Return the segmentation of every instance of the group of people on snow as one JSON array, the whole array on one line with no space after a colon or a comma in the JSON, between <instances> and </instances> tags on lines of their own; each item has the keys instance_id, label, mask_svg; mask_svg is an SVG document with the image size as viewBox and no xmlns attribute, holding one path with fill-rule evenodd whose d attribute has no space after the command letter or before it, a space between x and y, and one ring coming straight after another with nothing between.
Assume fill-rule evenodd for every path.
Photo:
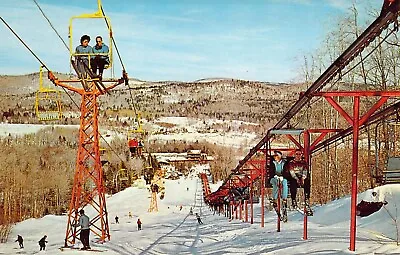
<instances>
[{"instance_id":1,"label":"group of people on snow","mask_svg":"<svg viewBox=\"0 0 400 255\"><path fill-rule=\"evenodd\" d=\"M85 250L90 249L89 242L90 226L90 222L89 217L85 214L83 209L79 211L80 215L78 224L76 224L77 228L79 225L81 228L80 235L80 239L83 245L83 246L82 250ZM46 249L46 243L48 243L47 239L47 235L44 235L38 242L41 251ZM20 234L17 237L16 243L17 241L21 249L24 248L23 242L23 238Z\"/></svg>"},{"instance_id":2,"label":"group of people on snow","mask_svg":"<svg viewBox=\"0 0 400 255\"><path fill-rule=\"evenodd\" d=\"M90 250L91 248L89 244L90 229L90 225L91 225L89 217L84 213L86 212L82 209L79 211L80 215L79 220L75 227L81 227L80 234L80 239L82 243L83 247L82 246L81 250ZM38 242L38 243L40 247L40 251L45 250L47 241L47 235L44 235ZM20 248L23 249L24 247L23 241L24 243L24 241L22 236L17 234L17 238L14 242L18 242ZM142 229L142 223L140 219L141 218L138 218L137 223L137 229L140 230ZM117 216L115 217L116 223L119 223L119 217ZM132 214L133 213L129 212L129 218L132 218Z\"/></svg>"},{"instance_id":3,"label":"group of people on snow","mask_svg":"<svg viewBox=\"0 0 400 255\"><path fill-rule=\"evenodd\" d=\"M141 230L142 226L142 222L141 221L139 217L136 223L137 223L137 229L140 230ZM119 217L117 216L115 216L115 223L118 224L119 224ZM132 216L132 213L130 212L129 211L128 216L131 220Z\"/></svg>"},{"instance_id":4,"label":"group of people on snow","mask_svg":"<svg viewBox=\"0 0 400 255\"><path fill-rule=\"evenodd\" d=\"M38 242L38 243L40 247L40 251L45 250L46 244L49 241L45 240L47 239L47 235L44 235ZM22 236L21 235L17 235L17 240L16 238L15 242L18 242L20 249L23 249L24 247L23 241L24 241Z\"/></svg>"}]
</instances>

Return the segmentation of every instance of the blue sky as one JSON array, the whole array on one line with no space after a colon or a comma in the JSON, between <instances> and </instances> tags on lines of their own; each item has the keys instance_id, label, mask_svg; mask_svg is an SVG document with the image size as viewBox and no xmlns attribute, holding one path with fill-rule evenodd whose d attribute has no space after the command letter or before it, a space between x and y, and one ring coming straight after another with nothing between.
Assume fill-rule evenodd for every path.
<instances>
[{"instance_id":1,"label":"blue sky","mask_svg":"<svg viewBox=\"0 0 400 255\"><path fill-rule=\"evenodd\" d=\"M195 0L102 0L103 8L111 20L115 39L130 77L146 80L172 80L191 81L203 78L224 77L275 82L288 82L299 81L300 60L302 56L313 52L320 44L325 35L340 17L345 15L352 1L348 0L205 0ZM0 14L51 69L60 72L70 72L68 52L31 0L0 0ZM17 40L5 26L0 24L0 34L2 41L0 52L0 74L24 74L38 71L39 64ZM68 25L70 16L95 12L97 8L97 0L71 0L67 1L47 0L37 0L48 17L64 39L68 41ZM92 45L96 35L100 34L106 37L105 23L101 21L85 21L74 22L74 47L78 45L81 34L86 33L92 36ZM380 8L383 0L360 0L355 3L369 24L373 20L364 14L368 8ZM121 69L115 56L115 72L118 77Z\"/></svg>"}]
</instances>

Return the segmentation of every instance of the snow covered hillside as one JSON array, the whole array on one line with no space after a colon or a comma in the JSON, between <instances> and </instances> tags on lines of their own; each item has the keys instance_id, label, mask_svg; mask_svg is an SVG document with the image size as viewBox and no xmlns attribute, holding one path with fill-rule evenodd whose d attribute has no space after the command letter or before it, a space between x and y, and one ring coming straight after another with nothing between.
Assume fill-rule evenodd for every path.
<instances>
[{"instance_id":1,"label":"snow covered hillside","mask_svg":"<svg viewBox=\"0 0 400 255\"><path fill-rule=\"evenodd\" d=\"M203 202L201 182L197 178L197 173L205 170L198 166L187 179L166 180L165 198L159 201L159 213L147 213L150 202L150 195L147 189L142 187L132 187L107 198L107 208L109 215L111 241L101 244L96 244L92 233L91 238L91 248L102 250L102 254L228 254L355 254L347 250L349 246L350 212L350 197L333 201L324 206L313 207L315 215L309 218L308 240L302 240L303 228L303 216L297 212L289 212L289 223L282 223L280 234L276 232L276 215L272 212L265 213L265 228L260 228L260 204L255 204L255 220L253 225L236 220L230 222L223 216L214 215ZM357 231L356 254L371 254L375 253L386 254L400 254L400 248L395 245L397 236L393 218L397 220L397 209L400 205L400 185L386 185L375 189L381 201L386 200L390 203L372 216L357 219ZM8 242L0 245L0 254L34 254L39 253L38 240L47 234L49 242L45 252L40 252L40 254L89 254L94 252L70 250L58 250L64 243L67 216L48 215L40 219L29 219L15 225L10 234ZM174 117L175 118L162 118L156 121L154 130L157 130L157 122L174 124L167 134L152 134L159 139L178 139L177 134L184 140L190 141L201 140L205 133L207 138L217 144L237 147L257 142L255 134L244 135L239 129L241 123L231 123L231 132L206 132L214 124L191 119ZM35 132L48 126L38 125L0 124L0 136L16 136ZM190 207L202 215L203 225L198 225L195 217L189 214ZM15 240L18 234L23 236L25 249L19 249ZM372 190L359 194L358 200L370 200ZM143 223L143 230L137 231L136 221L139 217ZM118 134L108 132L110 139ZM210 185L213 192L219 185ZM119 217L119 224L115 224L115 216ZM130 211L134 217L127 217ZM86 213L91 216L89 208ZM74 129L78 126L68 126ZM181 204L183 209L179 210Z\"/></svg>"},{"instance_id":2,"label":"snow covered hillside","mask_svg":"<svg viewBox=\"0 0 400 255\"><path fill-rule=\"evenodd\" d=\"M151 122L143 120L152 132L149 137L149 141L158 140L168 141L177 140L190 142L205 141L219 145L238 148L241 147L253 147L258 141L257 137L255 133L247 133L240 129L242 125L246 125L255 126L256 124L247 122L211 119L205 120L183 117L163 117ZM18 124L0 123L0 137L4 137L10 135L14 137L37 132L42 129L52 127L68 128L79 129L79 125L55 125L33 124ZM113 128L101 127L100 132L109 143L113 137L117 137L125 139L126 135L126 130L117 131ZM230 131L226 131L222 128L218 129L213 129L217 124L225 127L229 127ZM172 125L168 128L164 128L159 125L160 123Z\"/></svg>"},{"instance_id":3,"label":"snow covered hillside","mask_svg":"<svg viewBox=\"0 0 400 255\"><path fill-rule=\"evenodd\" d=\"M314 208L315 216L309 218L309 225L308 240L302 240L303 218L297 211L289 212L289 221L282 224L280 233L276 233L276 215L271 212L266 213L265 228L260 227L260 211L259 204L255 205L255 221L253 225L237 220L228 221L224 216L215 214L203 203L201 182L193 175L185 179L166 181L166 192L164 200L159 200L159 212L153 213L146 212L150 204L149 192L145 188L131 187L106 199L109 216L111 241L101 244L96 244L92 233L91 238L91 245L93 249L101 250L103 254L225 254L229 253L234 254L355 254L348 251L349 243L350 198L345 198L334 201L324 206ZM0 245L0 254L91 254L91 251L81 251L66 249L58 250L63 245L67 216L59 216L49 215L39 219L30 219L15 225L10 234L8 242ZM369 217L358 218L357 227L356 254L371 254L375 253L388 254L400 253L400 249L392 239L396 239L396 229L386 210L382 209ZM381 199L386 199L389 203L386 208L396 216L396 208L400 203L400 185L387 185L375 189ZM38 240L44 235L48 236L48 245L45 252L39 252ZM193 211L201 214L204 225L198 225L195 216L188 214L191 206ZM18 244L14 242L18 234L24 237L24 249L17 248ZM373 191L369 190L359 195L359 200L368 198ZM137 230L136 222L139 217L143 223L142 230ZM119 216L119 224L115 223L114 216ZM129 219L128 212L132 212L133 217ZM91 216L90 209L87 216Z\"/></svg>"}]
</instances>

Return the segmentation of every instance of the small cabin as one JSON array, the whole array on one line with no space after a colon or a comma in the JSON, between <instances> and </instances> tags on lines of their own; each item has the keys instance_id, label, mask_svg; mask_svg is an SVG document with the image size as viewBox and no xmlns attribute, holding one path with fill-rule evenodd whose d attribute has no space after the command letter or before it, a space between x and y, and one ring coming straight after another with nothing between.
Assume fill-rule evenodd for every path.
<instances>
[{"instance_id":1,"label":"small cabin","mask_svg":"<svg viewBox=\"0 0 400 255\"><path fill-rule=\"evenodd\" d=\"M194 159L200 159L202 154L201 151L202 150L191 150L187 151L187 158Z\"/></svg>"},{"instance_id":2,"label":"small cabin","mask_svg":"<svg viewBox=\"0 0 400 255\"><path fill-rule=\"evenodd\" d=\"M201 150L190 150L185 154L187 154L186 157L188 160L195 160L204 161L208 160L208 157L206 153L202 153Z\"/></svg>"}]
</instances>

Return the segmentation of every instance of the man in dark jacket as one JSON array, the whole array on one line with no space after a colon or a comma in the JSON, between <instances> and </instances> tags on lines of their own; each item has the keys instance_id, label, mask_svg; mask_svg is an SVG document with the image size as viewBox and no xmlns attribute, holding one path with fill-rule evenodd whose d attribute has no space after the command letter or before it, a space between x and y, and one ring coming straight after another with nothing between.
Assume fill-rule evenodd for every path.
<instances>
[{"instance_id":1,"label":"man in dark jacket","mask_svg":"<svg viewBox=\"0 0 400 255\"><path fill-rule=\"evenodd\" d=\"M23 243L23 239L21 235L18 235L17 238L18 239L14 242L17 242L18 241L20 248L24 248Z\"/></svg>"},{"instance_id":2,"label":"man in dark jacket","mask_svg":"<svg viewBox=\"0 0 400 255\"><path fill-rule=\"evenodd\" d=\"M108 55L109 53L109 47L103 43L103 40L101 36L97 36L96 39L96 44L92 49L95 56L92 60L92 65L91 65L93 73L95 74L97 73L97 69L99 70L99 74L98 75L100 80L102 80L103 71L105 67L105 65L109 65L109 59Z\"/></svg>"},{"instance_id":3,"label":"man in dark jacket","mask_svg":"<svg viewBox=\"0 0 400 255\"><path fill-rule=\"evenodd\" d=\"M46 241L47 235L44 236L44 237L40 239L38 243L39 243L40 248L40 252L42 250L45 250L46 244L48 241Z\"/></svg>"},{"instance_id":4,"label":"man in dark jacket","mask_svg":"<svg viewBox=\"0 0 400 255\"><path fill-rule=\"evenodd\" d=\"M308 201L310 194L310 189L308 185L306 184L310 183L305 181L308 177L308 168L307 164L302 158L302 153L300 149L296 150L294 155L294 159L289 162L288 164L288 168L290 175L289 184L290 182L290 191L292 202L293 207L297 207L296 197L297 195L297 191L298 187L304 187L305 197L306 197L306 201Z\"/></svg>"},{"instance_id":5,"label":"man in dark jacket","mask_svg":"<svg viewBox=\"0 0 400 255\"><path fill-rule=\"evenodd\" d=\"M197 212L195 215L197 219L199 225L200 223L200 225L204 223L202 221L199 214Z\"/></svg>"}]
</instances>

